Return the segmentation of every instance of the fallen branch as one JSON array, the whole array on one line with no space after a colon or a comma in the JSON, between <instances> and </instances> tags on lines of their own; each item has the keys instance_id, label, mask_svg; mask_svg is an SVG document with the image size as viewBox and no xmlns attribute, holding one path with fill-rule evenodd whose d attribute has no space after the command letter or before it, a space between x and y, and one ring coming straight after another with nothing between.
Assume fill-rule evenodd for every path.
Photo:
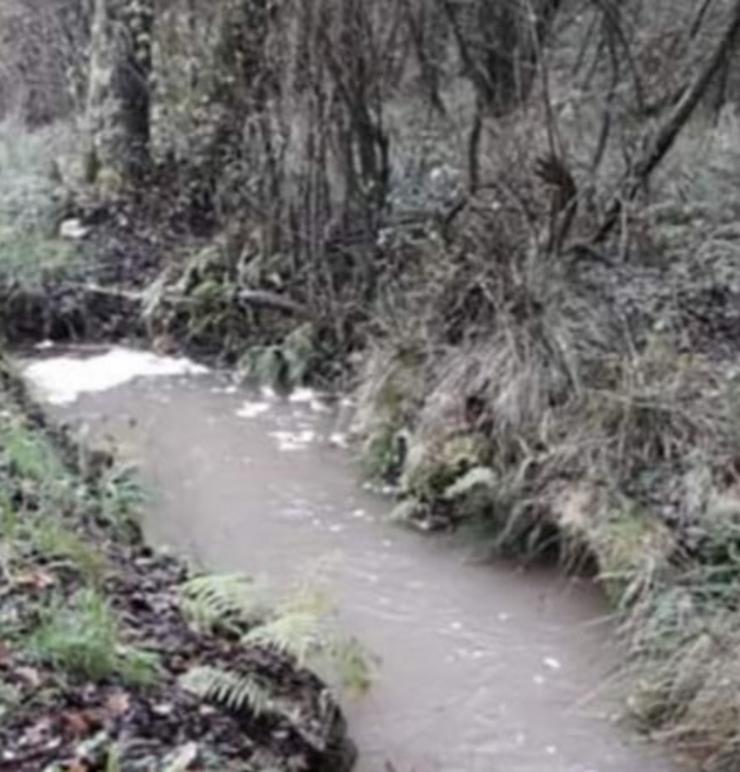
<instances>
[{"instance_id":1,"label":"fallen branch","mask_svg":"<svg viewBox=\"0 0 740 772\"><path fill-rule=\"evenodd\" d=\"M119 287L111 286L104 286L91 283L76 283L66 282L63 286L73 289L78 290L91 295L99 295L118 298L134 302L143 303L145 297L145 293L141 291L129 290Z\"/></svg>"},{"instance_id":2,"label":"fallen branch","mask_svg":"<svg viewBox=\"0 0 740 772\"><path fill-rule=\"evenodd\" d=\"M262 290L241 290L238 295L239 300L244 303L251 306L269 308L300 316L306 317L310 315L308 308L304 305L276 293Z\"/></svg>"},{"instance_id":3,"label":"fallen branch","mask_svg":"<svg viewBox=\"0 0 740 772\"><path fill-rule=\"evenodd\" d=\"M310 313L308 308L304 305L277 293L265 290L259 290L241 289L237 295L238 301L248 306L272 309L299 316L308 317ZM119 298L129 301L142 304L147 300L147 291L131 290L120 287L99 285L91 283L75 283L66 286L81 290L86 293ZM169 300L180 302L189 302L187 296L176 292L166 292L165 297Z\"/></svg>"}]
</instances>

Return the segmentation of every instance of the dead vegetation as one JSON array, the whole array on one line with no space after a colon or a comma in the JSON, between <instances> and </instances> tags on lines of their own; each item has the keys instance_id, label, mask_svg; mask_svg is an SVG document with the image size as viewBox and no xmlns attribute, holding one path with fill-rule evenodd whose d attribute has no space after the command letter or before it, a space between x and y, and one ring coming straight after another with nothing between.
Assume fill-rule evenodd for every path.
<instances>
[{"instance_id":1,"label":"dead vegetation","mask_svg":"<svg viewBox=\"0 0 740 772\"><path fill-rule=\"evenodd\" d=\"M142 34L113 41L100 37L85 78L93 117L74 174L62 167L62 180L99 260L129 260L122 272L94 277L111 291L136 291L145 333L237 361L247 374L287 385L318 379L357 387L359 404L355 425L369 473L400 486L399 516L429 528L476 522L494 552L559 556L568 567L595 567L621 616L634 694L628 706L644 727L699 757L715 772L738 766L735 539L740 440L737 397L740 286L737 175L737 66L740 5L736 2L457 2L294 0L277 4L177 0L126 15L126 2L97 2L96 29L109 17ZM113 113L99 79L127 65L140 76L131 90L121 78ZM136 158L125 157L128 136Z\"/></svg>"}]
</instances>

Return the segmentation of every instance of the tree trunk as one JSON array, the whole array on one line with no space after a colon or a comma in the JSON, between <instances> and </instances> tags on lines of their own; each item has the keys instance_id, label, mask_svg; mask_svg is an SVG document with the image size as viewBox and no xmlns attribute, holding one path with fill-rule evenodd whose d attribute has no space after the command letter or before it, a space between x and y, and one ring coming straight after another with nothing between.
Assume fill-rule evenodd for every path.
<instances>
[{"instance_id":1,"label":"tree trunk","mask_svg":"<svg viewBox=\"0 0 740 772\"><path fill-rule=\"evenodd\" d=\"M111 172L122 182L140 179L150 164L150 80L152 65L152 33L154 17L154 0L95 0L87 113L89 130L97 169Z\"/></svg>"},{"instance_id":2,"label":"tree trunk","mask_svg":"<svg viewBox=\"0 0 740 772\"><path fill-rule=\"evenodd\" d=\"M459 54L467 75L475 87L479 105L483 112L498 116L506 115L521 105L527 98L534 82L541 49L563 0L535 0L526 3L521 0L441 0L456 38Z\"/></svg>"}]
</instances>

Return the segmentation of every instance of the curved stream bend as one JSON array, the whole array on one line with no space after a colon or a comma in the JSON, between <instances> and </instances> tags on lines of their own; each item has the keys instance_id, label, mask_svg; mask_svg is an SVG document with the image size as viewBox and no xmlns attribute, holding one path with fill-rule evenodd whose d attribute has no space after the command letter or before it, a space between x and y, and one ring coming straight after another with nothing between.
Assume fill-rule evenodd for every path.
<instances>
[{"instance_id":1,"label":"curved stream bend","mask_svg":"<svg viewBox=\"0 0 740 772\"><path fill-rule=\"evenodd\" d=\"M643 747L635 747L606 719L610 708L596 692L609 667L609 625L603 621L604 606L595 591L543 571L517 572L506 566L473 565L458 548L389 526L383 521L389 504L359 489L350 461L329 441L337 421L308 393L298 392L291 401L257 401L181 360L156 360L114 351L107 359L40 360L26 370L61 416L115 438L120 447L137 460L157 497L145 524L151 540L183 550L212 569L266 574L273 580L289 582L305 566L328 555L338 556L332 588L339 602L343 621L381 661L378 682L367 697L347 705L350 730L360 746L359 772L666 772L673 768ZM128 374L159 375L131 380L120 376L123 356ZM102 365L110 377L96 380Z\"/></svg>"}]
</instances>

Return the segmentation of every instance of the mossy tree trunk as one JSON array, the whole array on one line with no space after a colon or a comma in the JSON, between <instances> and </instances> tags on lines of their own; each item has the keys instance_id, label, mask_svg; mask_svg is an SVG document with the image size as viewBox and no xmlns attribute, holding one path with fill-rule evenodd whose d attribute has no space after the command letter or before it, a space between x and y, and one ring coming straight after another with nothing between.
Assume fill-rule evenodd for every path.
<instances>
[{"instance_id":1,"label":"mossy tree trunk","mask_svg":"<svg viewBox=\"0 0 740 772\"><path fill-rule=\"evenodd\" d=\"M150 165L150 86L152 66L152 35L154 19L154 0L95 0L87 113L92 149L98 170L110 173L121 182L134 181L140 178Z\"/></svg>"}]
</instances>

